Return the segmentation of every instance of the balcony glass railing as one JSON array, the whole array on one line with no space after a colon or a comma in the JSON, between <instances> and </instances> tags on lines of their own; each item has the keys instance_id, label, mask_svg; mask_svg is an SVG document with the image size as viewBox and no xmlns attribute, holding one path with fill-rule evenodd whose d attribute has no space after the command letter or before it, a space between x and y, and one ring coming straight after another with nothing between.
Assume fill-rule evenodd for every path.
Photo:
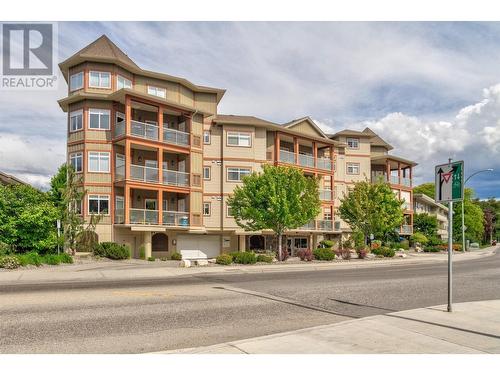
<instances>
[{"instance_id":1,"label":"balcony glass railing","mask_svg":"<svg viewBox=\"0 0 500 375\"><path fill-rule=\"evenodd\" d=\"M303 154L299 154L299 165L307 167L314 168L314 157L311 155Z\"/></svg>"},{"instance_id":2,"label":"balcony glass railing","mask_svg":"<svg viewBox=\"0 0 500 375\"><path fill-rule=\"evenodd\" d=\"M125 121L118 121L120 122L116 122L115 127L115 137L119 137L120 136L125 135Z\"/></svg>"},{"instance_id":3,"label":"balcony glass railing","mask_svg":"<svg viewBox=\"0 0 500 375\"><path fill-rule=\"evenodd\" d=\"M116 211L115 212L114 223L117 224L123 224L125 220L124 219L124 209L122 208L118 208L114 210Z\"/></svg>"},{"instance_id":4,"label":"balcony glass railing","mask_svg":"<svg viewBox=\"0 0 500 375\"><path fill-rule=\"evenodd\" d=\"M406 177L401 177L401 184L404 186L411 187L411 179Z\"/></svg>"},{"instance_id":5,"label":"balcony glass railing","mask_svg":"<svg viewBox=\"0 0 500 375\"><path fill-rule=\"evenodd\" d=\"M130 224L136 224L149 225L158 224L159 211L155 210L139 209L130 209Z\"/></svg>"},{"instance_id":6,"label":"balcony glass railing","mask_svg":"<svg viewBox=\"0 0 500 375\"><path fill-rule=\"evenodd\" d=\"M313 230L317 227L316 226L315 220L311 220L311 221L307 223L299 228L297 229L309 230Z\"/></svg>"},{"instance_id":7,"label":"balcony glass railing","mask_svg":"<svg viewBox=\"0 0 500 375\"><path fill-rule=\"evenodd\" d=\"M412 234L413 232L413 226L411 225L403 225L402 224L400 233L403 234Z\"/></svg>"},{"instance_id":8,"label":"balcony glass railing","mask_svg":"<svg viewBox=\"0 0 500 375\"><path fill-rule=\"evenodd\" d=\"M333 229L333 222L332 220L328 220L325 219L321 220L317 220L317 229L319 230L328 231L332 231Z\"/></svg>"},{"instance_id":9,"label":"balcony glass railing","mask_svg":"<svg viewBox=\"0 0 500 375\"><path fill-rule=\"evenodd\" d=\"M327 201L331 201L332 199L332 190L320 190L319 192L320 196L320 200Z\"/></svg>"},{"instance_id":10,"label":"balcony glass railing","mask_svg":"<svg viewBox=\"0 0 500 375\"><path fill-rule=\"evenodd\" d=\"M282 162L291 164L295 164L296 162L294 153L286 150L280 150L279 157L280 155L279 161Z\"/></svg>"},{"instance_id":11,"label":"balcony glass railing","mask_svg":"<svg viewBox=\"0 0 500 375\"><path fill-rule=\"evenodd\" d=\"M189 186L189 173L169 170L164 169L163 172L163 184L167 185L180 186Z\"/></svg>"},{"instance_id":12,"label":"balcony glass railing","mask_svg":"<svg viewBox=\"0 0 500 375\"><path fill-rule=\"evenodd\" d=\"M131 135L142 138L153 140L158 140L158 126L156 125L132 120L131 123Z\"/></svg>"},{"instance_id":13,"label":"balcony glass railing","mask_svg":"<svg viewBox=\"0 0 500 375\"><path fill-rule=\"evenodd\" d=\"M331 170L332 168L332 164L331 159L325 158L318 158L317 161L317 168L327 170Z\"/></svg>"},{"instance_id":14,"label":"balcony glass railing","mask_svg":"<svg viewBox=\"0 0 500 375\"><path fill-rule=\"evenodd\" d=\"M189 213L187 212L169 211L163 211L162 216L163 216L162 221L163 225L172 226L188 227L189 225Z\"/></svg>"},{"instance_id":15,"label":"balcony glass railing","mask_svg":"<svg viewBox=\"0 0 500 375\"><path fill-rule=\"evenodd\" d=\"M165 127L163 129L163 142L177 145L181 145L184 146L189 145L189 133Z\"/></svg>"},{"instance_id":16,"label":"balcony glass railing","mask_svg":"<svg viewBox=\"0 0 500 375\"><path fill-rule=\"evenodd\" d=\"M394 184L398 185L399 183L399 177L397 176L392 176L391 174L390 179L390 181L388 181L392 184Z\"/></svg>"},{"instance_id":17,"label":"balcony glass railing","mask_svg":"<svg viewBox=\"0 0 500 375\"><path fill-rule=\"evenodd\" d=\"M123 165L119 166L118 165L115 169L115 180L118 181L123 180L125 177L125 166Z\"/></svg>"},{"instance_id":18,"label":"balcony glass railing","mask_svg":"<svg viewBox=\"0 0 500 375\"><path fill-rule=\"evenodd\" d=\"M130 178L133 180L145 182L156 183L160 182L159 181L158 168L148 167L137 165L130 165Z\"/></svg>"}]
</instances>

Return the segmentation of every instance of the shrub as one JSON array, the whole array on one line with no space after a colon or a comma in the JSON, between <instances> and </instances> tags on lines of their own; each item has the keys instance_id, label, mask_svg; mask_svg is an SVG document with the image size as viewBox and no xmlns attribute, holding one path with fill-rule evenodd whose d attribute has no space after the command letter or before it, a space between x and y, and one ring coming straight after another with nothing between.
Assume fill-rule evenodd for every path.
<instances>
[{"instance_id":1,"label":"shrub","mask_svg":"<svg viewBox=\"0 0 500 375\"><path fill-rule=\"evenodd\" d=\"M61 262L61 260L58 255L52 254L47 254L42 257L42 261L44 264L53 265L59 265Z\"/></svg>"},{"instance_id":2,"label":"shrub","mask_svg":"<svg viewBox=\"0 0 500 375\"><path fill-rule=\"evenodd\" d=\"M442 250L439 247L435 246L425 246L423 250L425 252L439 252Z\"/></svg>"},{"instance_id":3,"label":"shrub","mask_svg":"<svg viewBox=\"0 0 500 375\"><path fill-rule=\"evenodd\" d=\"M73 261L73 257L67 253L62 253L58 255L59 259L60 259L61 263L71 264L75 261Z\"/></svg>"},{"instance_id":4,"label":"shrub","mask_svg":"<svg viewBox=\"0 0 500 375\"><path fill-rule=\"evenodd\" d=\"M0 257L0 268L11 269L15 269L19 267L20 265L20 263L17 257L8 255L6 256L4 256Z\"/></svg>"},{"instance_id":5,"label":"shrub","mask_svg":"<svg viewBox=\"0 0 500 375\"><path fill-rule=\"evenodd\" d=\"M311 249L302 249L297 252L297 256L299 257L301 261L311 261L315 258ZM325 249L331 249L326 247L325 247Z\"/></svg>"},{"instance_id":6,"label":"shrub","mask_svg":"<svg viewBox=\"0 0 500 375\"><path fill-rule=\"evenodd\" d=\"M381 247L382 246L382 242L379 240L373 240L371 243L371 249L377 249Z\"/></svg>"},{"instance_id":7,"label":"shrub","mask_svg":"<svg viewBox=\"0 0 500 375\"><path fill-rule=\"evenodd\" d=\"M399 243L399 247L403 249L404 250L408 250L409 248L409 242L408 240L404 240Z\"/></svg>"},{"instance_id":8,"label":"shrub","mask_svg":"<svg viewBox=\"0 0 500 375\"><path fill-rule=\"evenodd\" d=\"M366 247L358 247L356 250L356 252L358 256L359 259L365 259L369 251L368 250Z\"/></svg>"},{"instance_id":9,"label":"shrub","mask_svg":"<svg viewBox=\"0 0 500 375\"><path fill-rule=\"evenodd\" d=\"M167 261L167 257L161 257L160 260L163 261Z\"/></svg>"},{"instance_id":10,"label":"shrub","mask_svg":"<svg viewBox=\"0 0 500 375\"><path fill-rule=\"evenodd\" d=\"M171 260L175 260L179 261L182 260L182 256L181 253L175 252L174 251L171 255Z\"/></svg>"},{"instance_id":11,"label":"shrub","mask_svg":"<svg viewBox=\"0 0 500 375\"><path fill-rule=\"evenodd\" d=\"M430 246L434 246L441 245L442 243L442 242L441 238L440 238L435 235L434 236L428 237L428 242L426 243Z\"/></svg>"},{"instance_id":12,"label":"shrub","mask_svg":"<svg viewBox=\"0 0 500 375\"><path fill-rule=\"evenodd\" d=\"M346 248L339 250L340 256L343 258L341 259L347 260L351 259L351 254L350 249L344 249Z\"/></svg>"},{"instance_id":13,"label":"shrub","mask_svg":"<svg viewBox=\"0 0 500 375\"><path fill-rule=\"evenodd\" d=\"M378 256L389 257L394 257L395 255L395 250L385 246L383 246L381 247L376 249L372 249L372 253Z\"/></svg>"},{"instance_id":14,"label":"shrub","mask_svg":"<svg viewBox=\"0 0 500 375\"><path fill-rule=\"evenodd\" d=\"M333 260L335 258L335 254L333 250L332 249L324 248L318 248L313 251L314 258L318 260L322 260L329 261Z\"/></svg>"},{"instance_id":15,"label":"shrub","mask_svg":"<svg viewBox=\"0 0 500 375\"><path fill-rule=\"evenodd\" d=\"M411 242L413 245L418 244L425 246L428 242L429 240L423 233L417 232L410 237Z\"/></svg>"},{"instance_id":16,"label":"shrub","mask_svg":"<svg viewBox=\"0 0 500 375\"><path fill-rule=\"evenodd\" d=\"M330 240L322 240L321 242L320 240L319 246L320 244L320 248L332 248L334 244L334 242Z\"/></svg>"},{"instance_id":17,"label":"shrub","mask_svg":"<svg viewBox=\"0 0 500 375\"><path fill-rule=\"evenodd\" d=\"M216 257L216 263L219 264L224 265L228 265L232 263L233 259L233 257L229 254L220 254L220 255Z\"/></svg>"},{"instance_id":18,"label":"shrub","mask_svg":"<svg viewBox=\"0 0 500 375\"><path fill-rule=\"evenodd\" d=\"M38 253L34 252L28 252L30 253L21 254L17 256L18 259L21 266L31 265L40 266L42 263L42 258Z\"/></svg>"},{"instance_id":19,"label":"shrub","mask_svg":"<svg viewBox=\"0 0 500 375\"><path fill-rule=\"evenodd\" d=\"M272 263L274 259L274 257L269 255L263 254L258 254L257 257L256 261L259 262L268 263Z\"/></svg>"},{"instance_id":20,"label":"shrub","mask_svg":"<svg viewBox=\"0 0 500 375\"><path fill-rule=\"evenodd\" d=\"M122 245L112 242L102 242L95 247L94 254L100 256L105 257L116 260L126 259L130 258L130 251L126 245Z\"/></svg>"},{"instance_id":21,"label":"shrub","mask_svg":"<svg viewBox=\"0 0 500 375\"><path fill-rule=\"evenodd\" d=\"M235 254L233 258L234 262L238 264L253 264L257 262L257 256L252 252L236 252L238 253L233 253Z\"/></svg>"},{"instance_id":22,"label":"shrub","mask_svg":"<svg viewBox=\"0 0 500 375\"><path fill-rule=\"evenodd\" d=\"M141 259L145 259L145 247L141 245L139 248L139 258Z\"/></svg>"},{"instance_id":23,"label":"shrub","mask_svg":"<svg viewBox=\"0 0 500 375\"><path fill-rule=\"evenodd\" d=\"M155 261L155 257L151 256L152 257L148 257L147 260L151 262L154 262Z\"/></svg>"},{"instance_id":24,"label":"shrub","mask_svg":"<svg viewBox=\"0 0 500 375\"><path fill-rule=\"evenodd\" d=\"M12 251L12 250L11 246L7 244L0 241L0 256L5 255L9 255Z\"/></svg>"},{"instance_id":25,"label":"shrub","mask_svg":"<svg viewBox=\"0 0 500 375\"><path fill-rule=\"evenodd\" d=\"M286 248L284 246L282 249L282 261L286 261L289 257L290 256ZM279 252L277 249L275 252L275 258L279 260L280 260L279 256Z\"/></svg>"},{"instance_id":26,"label":"shrub","mask_svg":"<svg viewBox=\"0 0 500 375\"><path fill-rule=\"evenodd\" d=\"M351 239L348 239L344 241L342 245L342 248L350 249L354 247L352 242Z\"/></svg>"},{"instance_id":27,"label":"shrub","mask_svg":"<svg viewBox=\"0 0 500 375\"><path fill-rule=\"evenodd\" d=\"M355 231L352 235L352 237L354 244L355 247L362 246L365 244L365 237L363 233L359 231Z\"/></svg>"}]
</instances>

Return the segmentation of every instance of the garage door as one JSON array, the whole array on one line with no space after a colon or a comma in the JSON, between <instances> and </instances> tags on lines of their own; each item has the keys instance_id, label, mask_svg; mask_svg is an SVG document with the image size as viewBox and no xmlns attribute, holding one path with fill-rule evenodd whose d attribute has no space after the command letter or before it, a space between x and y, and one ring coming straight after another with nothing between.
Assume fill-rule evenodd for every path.
<instances>
[{"instance_id":1,"label":"garage door","mask_svg":"<svg viewBox=\"0 0 500 375\"><path fill-rule=\"evenodd\" d=\"M197 259L216 258L220 253L220 236L214 235L191 235L177 235L177 251L181 253L183 259Z\"/></svg>"}]
</instances>

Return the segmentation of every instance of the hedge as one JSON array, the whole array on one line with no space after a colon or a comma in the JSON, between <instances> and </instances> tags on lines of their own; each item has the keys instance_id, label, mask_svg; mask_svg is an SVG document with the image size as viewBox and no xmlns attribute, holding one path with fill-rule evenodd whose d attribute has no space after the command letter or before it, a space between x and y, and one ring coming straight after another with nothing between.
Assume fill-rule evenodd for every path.
<instances>
[{"instance_id":1,"label":"hedge","mask_svg":"<svg viewBox=\"0 0 500 375\"><path fill-rule=\"evenodd\" d=\"M104 257L115 260L126 259L130 258L130 252L127 246L118 244L113 242L103 242L99 244L94 248L94 255Z\"/></svg>"},{"instance_id":2,"label":"hedge","mask_svg":"<svg viewBox=\"0 0 500 375\"><path fill-rule=\"evenodd\" d=\"M332 249L326 248L318 248L313 251L314 258L318 260L322 260L329 261L334 259L335 258L335 254Z\"/></svg>"},{"instance_id":3,"label":"hedge","mask_svg":"<svg viewBox=\"0 0 500 375\"><path fill-rule=\"evenodd\" d=\"M218 256L217 255L216 262L217 264L226 265L228 265L232 263L233 261L233 257L229 254L222 254Z\"/></svg>"}]
</instances>

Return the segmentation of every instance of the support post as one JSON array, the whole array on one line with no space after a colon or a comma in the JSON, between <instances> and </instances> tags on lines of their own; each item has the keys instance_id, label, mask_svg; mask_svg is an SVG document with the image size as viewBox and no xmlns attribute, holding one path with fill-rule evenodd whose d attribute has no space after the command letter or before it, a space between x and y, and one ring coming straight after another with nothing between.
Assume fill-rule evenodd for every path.
<instances>
[{"instance_id":1,"label":"support post","mask_svg":"<svg viewBox=\"0 0 500 375\"><path fill-rule=\"evenodd\" d=\"M452 262L453 244L453 240L452 236L453 232L453 202L449 202L449 210L448 215L449 219L448 232L448 302L447 311L452 313Z\"/></svg>"},{"instance_id":2,"label":"support post","mask_svg":"<svg viewBox=\"0 0 500 375\"><path fill-rule=\"evenodd\" d=\"M293 138L294 146L294 160L295 160L294 164L299 164L299 146L297 137L295 137Z\"/></svg>"},{"instance_id":3,"label":"support post","mask_svg":"<svg viewBox=\"0 0 500 375\"><path fill-rule=\"evenodd\" d=\"M466 250L465 232L464 215L464 198L461 203L461 213L462 231L462 251L465 252Z\"/></svg>"}]
</instances>

